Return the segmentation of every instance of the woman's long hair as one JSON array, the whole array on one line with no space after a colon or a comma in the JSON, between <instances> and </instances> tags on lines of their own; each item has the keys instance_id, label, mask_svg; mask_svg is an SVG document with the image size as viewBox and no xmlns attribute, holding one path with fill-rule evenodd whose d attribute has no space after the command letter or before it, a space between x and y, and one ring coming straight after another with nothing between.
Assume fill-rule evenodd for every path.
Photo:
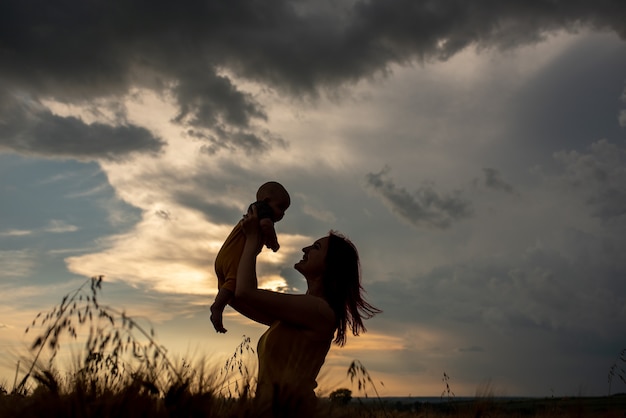
<instances>
[{"instance_id":1,"label":"woman's long hair","mask_svg":"<svg viewBox=\"0 0 626 418\"><path fill-rule=\"evenodd\" d=\"M357 249L351 241L336 231L330 231L326 259L326 268L323 279L324 295L334 312L336 317L337 332L334 341L337 345L343 346L346 341L346 331L349 327L355 337L366 330L363 321L382 311L365 301L362 295L364 290L361 284L360 264Z\"/></svg>"}]
</instances>

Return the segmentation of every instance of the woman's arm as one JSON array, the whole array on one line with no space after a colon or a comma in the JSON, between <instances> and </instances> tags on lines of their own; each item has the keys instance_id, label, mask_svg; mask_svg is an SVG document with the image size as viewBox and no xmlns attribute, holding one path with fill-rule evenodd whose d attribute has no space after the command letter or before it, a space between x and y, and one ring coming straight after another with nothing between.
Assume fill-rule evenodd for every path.
<instances>
[{"instance_id":1,"label":"woman's arm","mask_svg":"<svg viewBox=\"0 0 626 418\"><path fill-rule=\"evenodd\" d=\"M254 308L247 304L242 299L233 298L229 304L231 307L241 314L254 321L262 324L270 326L274 321L274 319L268 315L266 313Z\"/></svg>"},{"instance_id":2,"label":"woman's arm","mask_svg":"<svg viewBox=\"0 0 626 418\"><path fill-rule=\"evenodd\" d=\"M335 325L334 314L331 308L323 299L310 295L290 295L257 288L256 263L258 251L262 244L256 213L256 208L252 208L244 219L243 226L246 237L246 241L239 264L236 283L235 300L258 312L263 312L264 317L272 322L280 320L321 332L333 332Z\"/></svg>"}]
</instances>

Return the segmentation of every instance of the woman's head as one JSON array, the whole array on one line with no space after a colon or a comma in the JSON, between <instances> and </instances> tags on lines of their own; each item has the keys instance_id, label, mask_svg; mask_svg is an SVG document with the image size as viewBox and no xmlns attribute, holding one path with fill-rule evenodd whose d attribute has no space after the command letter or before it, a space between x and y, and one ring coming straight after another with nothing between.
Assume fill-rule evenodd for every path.
<instances>
[{"instance_id":1,"label":"woman's head","mask_svg":"<svg viewBox=\"0 0 626 418\"><path fill-rule=\"evenodd\" d=\"M362 295L363 289L361 284L360 263L357 249L351 241L335 231L331 231L324 241L326 253L323 274L323 290L325 298L335 313L337 321L337 333L334 341L339 345L345 344L346 338L346 330L349 326L354 336L366 330L362 320L370 318L381 311L364 300Z\"/></svg>"},{"instance_id":2,"label":"woman's head","mask_svg":"<svg viewBox=\"0 0 626 418\"><path fill-rule=\"evenodd\" d=\"M326 269L326 260L329 238L326 236L315 241L313 244L302 249L303 253L303 258L293 266L302 274L308 279L314 279L320 277L322 277Z\"/></svg>"}]
</instances>

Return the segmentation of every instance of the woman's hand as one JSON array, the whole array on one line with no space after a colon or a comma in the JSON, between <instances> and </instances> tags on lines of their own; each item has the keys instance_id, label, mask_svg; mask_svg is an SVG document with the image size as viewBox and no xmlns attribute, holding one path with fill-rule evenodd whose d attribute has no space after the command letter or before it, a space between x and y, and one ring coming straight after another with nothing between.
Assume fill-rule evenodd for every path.
<instances>
[{"instance_id":1,"label":"woman's hand","mask_svg":"<svg viewBox=\"0 0 626 418\"><path fill-rule=\"evenodd\" d=\"M245 236L245 242L238 266L235 293L235 299L243 300L245 302L249 298L253 296L258 289L258 284L256 274L256 259L262 247L262 235L260 231L257 209L252 205L244 215L241 223L243 232Z\"/></svg>"},{"instance_id":2,"label":"woman's hand","mask_svg":"<svg viewBox=\"0 0 626 418\"><path fill-rule=\"evenodd\" d=\"M261 251L263 243L259 223L257 207L253 205L249 208L247 213L243 215L242 228L248 242L249 241L256 242L257 253Z\"/></svg>"}]
</instances>

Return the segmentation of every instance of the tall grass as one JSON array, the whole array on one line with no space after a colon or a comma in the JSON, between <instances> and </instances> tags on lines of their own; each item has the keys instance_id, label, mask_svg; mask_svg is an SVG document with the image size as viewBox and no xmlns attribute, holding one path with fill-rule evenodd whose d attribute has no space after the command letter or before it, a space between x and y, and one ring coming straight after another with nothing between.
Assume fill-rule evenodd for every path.
<instances>
[{"instance_id":1,"label":"tall grass","mask_svg":"<svg viewBox=\"0 0 626 418\"><path fill-rule=\"evenodd\" d=\"M626 348L619 353L618 358L614 361L613 365L609 368L608 379L609 388L608 391L610 396L612 392L612 386L613 380L616 376L620 379L622 383L626 384L626 369L625 371L626 363Z\"/></svg>"},{"instance_id":2,"label":"tall grass","mask_svg":"<svg viewBox=\"0 0 626 418\"><path fill-rule=\"evenodd\" d=\"M29 354L17 360L17 371L12 388L0 383L0 417L14 418L51 417L120 418L133 417L255 417L254 402L251 395L255 390L254 373L250 366L256 355L249 338L245 336L222 366L207 358L174 358L158 342L153 328L144 326L125 313L98 301L103 279L99 276L88 280L76 290L65 295L59 304L47 312L39 313L25 331L34 335ZM504 407L491 399L493 391L490 382L476 395L483 403L456 403L450 384L450 376L445 372L443 380L445 387L442 397L449 401L436 405L418 403L393 405L381 398L375 380L359 360L353 360L346 373L357 392L356 402L352 399L350 390L343 387L341 395L321 401L316 416L328 418L369 417L373 418L420 417L559 417L574 416L615 417L624 415L624 408L590 409L592 415L585 415L577 403L575 415L571 415L565 404L552 404L550 409L533 406ZM62 372L57 365L58 354L62 347L82 344L82 349L75 357L69 371ZM622 378L621 369L615 368L612 373Z\"/></svg>"},{"instance_id":3,"label":"tall grass","mask_svg":"<svg viewBox=\"0 0 626 418\"><path fill-rule=\"evenodd\" d=\"M192 360L170 358L166 348L157 342L154 329L145 327L124 312L100 303L98 299L102 284L102 275L88 280L77 289L64 296L59 304L46 313L40 312L26 329L26 333L38 332L34 337L28 356L23 356L18 363L18 372L21 376L10 391L6 386L0 394L0 417L59 416L66 417L137 417L201 416L206 417L245 416L250 409L251 372L247 365L246 356L254 354L249 338L244 336L241 343L222 368L205 358ZM82 350L73 360L70 372L61 373L56 365L57 354L64 345L80 343L81 336L84 340Z\"/></svg>"}]
</instances>

